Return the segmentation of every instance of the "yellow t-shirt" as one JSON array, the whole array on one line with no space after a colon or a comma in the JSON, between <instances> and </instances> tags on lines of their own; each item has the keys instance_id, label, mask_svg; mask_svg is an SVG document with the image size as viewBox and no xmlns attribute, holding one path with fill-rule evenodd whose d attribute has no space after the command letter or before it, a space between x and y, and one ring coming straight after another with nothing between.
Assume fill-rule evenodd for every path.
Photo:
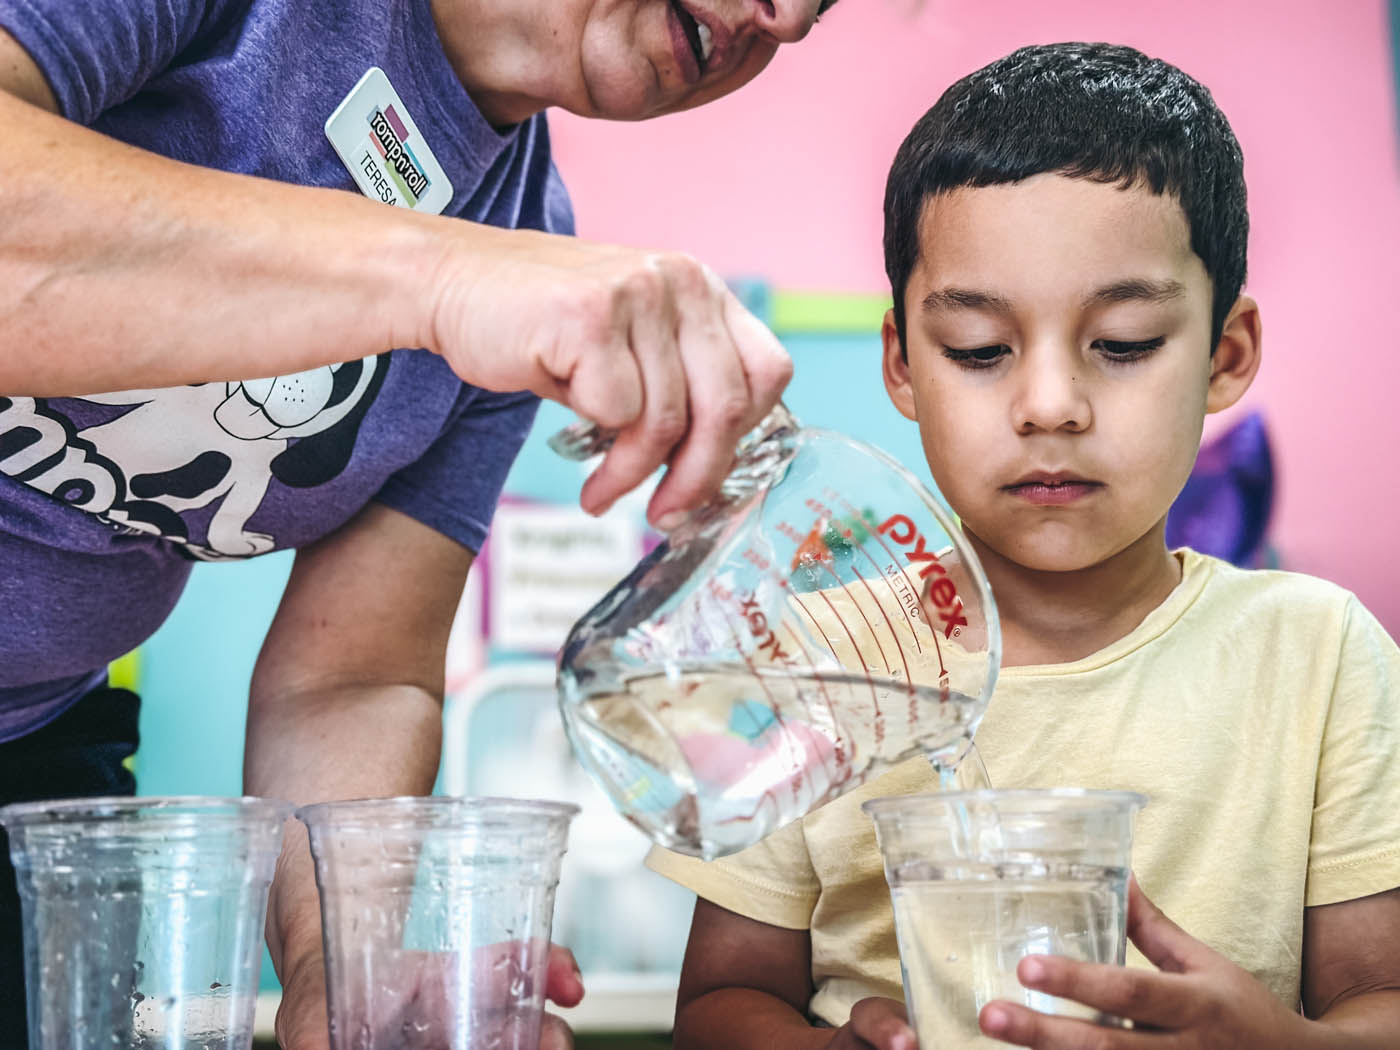
<instances>
[{"instance_id":1,"label":"yellow t-shirt","mask_svg":"<svg viewBox=\"0 0 1400 1050\"><path fill-rule=\"evenodd\" d=\"M1290 1007L1299 1002L1303 909L1400 887L1400 649L1355 597L1330 583L1292 573L1244 570L1185 549L1181 584L1132 633L1095 654L1073 663L1005 668L975 741L997 788L1064 787L1137 790L1150 797L1135 826L1133 865L1144 891L1187 931L1253 973ZM781 927L811 930L814 1016L840 1026L856 1001L871 994L903 998L892 911L872 821L859 808L869 798L936 790L936 778L924 758L907 761L737 855L708 863L654 848L647 864L726 909ZM1150 966L1130 944L1129 965Z\"/></svg>"}]
</instances>

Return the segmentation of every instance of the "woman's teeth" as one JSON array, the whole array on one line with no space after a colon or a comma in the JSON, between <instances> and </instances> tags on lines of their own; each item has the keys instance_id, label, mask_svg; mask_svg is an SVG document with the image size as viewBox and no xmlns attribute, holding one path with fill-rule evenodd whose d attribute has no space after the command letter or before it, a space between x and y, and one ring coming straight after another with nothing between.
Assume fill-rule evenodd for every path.
<instances>
[{"instance_id":1,"label":"woman's teeth","mask_svg":"<svg viewBox=\"0 0 1400 1050\"><path fill-rule=\"evenodd\" d=\"M701 56L702 62L708 62L713 50L713 35L709 27L704 23L697 20L697 27L700 44Z\"/></svg>"}]
</instances>

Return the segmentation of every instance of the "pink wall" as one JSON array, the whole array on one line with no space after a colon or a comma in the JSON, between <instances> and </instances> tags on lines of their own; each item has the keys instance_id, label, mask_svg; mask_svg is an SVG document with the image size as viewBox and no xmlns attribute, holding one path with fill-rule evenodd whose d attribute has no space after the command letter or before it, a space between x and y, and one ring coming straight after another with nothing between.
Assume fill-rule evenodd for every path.
<instances>
[{"instance_id":1,"label":"pink wall","mask_svg":"<svg viewBox=\"0 0 1400 1050\"><path fill-rule=\"evenodd\" d=\"M704 109L633 127L559 116L553 120L557 151L585 236L694 252L725 275L756 274L784 288L885 291L880 249L881 199L887 165L908 127L952 80L1023 43L1100 38L1134 45L1179 65L1207 84L1230 118L1244 148L1253 222L1249 291L1262 303L1267 363L1242 409L1263 408L1271 425L1282 480L1273 534L1287 565L1335 580L1356 591L1395 635L1400 635L1400 558L1395 557L1398 470L1392 452L1400 442L1395 399L1400 388L1400 344L1392 311L1400 297L1400 173L1385 0L1175 0L1168 4L1081 0L843 0L801 45L782 52L762 78L743 91Z\"/></svg>"}]
</instances>

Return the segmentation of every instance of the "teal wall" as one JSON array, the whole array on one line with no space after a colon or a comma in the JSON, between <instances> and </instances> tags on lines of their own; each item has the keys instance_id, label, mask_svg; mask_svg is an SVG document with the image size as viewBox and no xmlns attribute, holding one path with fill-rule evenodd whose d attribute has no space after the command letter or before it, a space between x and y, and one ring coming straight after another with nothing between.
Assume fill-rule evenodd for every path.
<instances>
[{"instance_id":1,"label":"teal wall","mask_svg":"<svg viewBox=\"0 0 1400 1050\"><path fill-rule=\"evenodd\" d=\"M1395 87L1397 124L1397 132L1400 132L1400 0L1390 0L1389 8L1390 14L1390 25L1392 48L1392 71Z\"/></svg>"}]
</instances>

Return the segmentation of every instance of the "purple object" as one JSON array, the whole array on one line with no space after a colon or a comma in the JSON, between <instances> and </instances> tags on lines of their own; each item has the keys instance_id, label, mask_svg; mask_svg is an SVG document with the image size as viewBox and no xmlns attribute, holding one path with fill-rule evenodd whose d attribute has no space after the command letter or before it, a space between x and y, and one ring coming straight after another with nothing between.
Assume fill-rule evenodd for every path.
<instances>
[{"instance_id":1,"label":"purple object","mask_svg":"<svg viewBox=\"0 0 1400 1050\"><path fill-rule=\"evenodd\" d=\"M1244 567L1259 567L1274 561L1265 539L1272 508L1274 485L1273 461L1263 416L1254 412L1201 448L1197 461L1183 489L1169 511L1166 524L1166 544L1172 548L1185 546Z\"/></svg>"}]
</instances>

